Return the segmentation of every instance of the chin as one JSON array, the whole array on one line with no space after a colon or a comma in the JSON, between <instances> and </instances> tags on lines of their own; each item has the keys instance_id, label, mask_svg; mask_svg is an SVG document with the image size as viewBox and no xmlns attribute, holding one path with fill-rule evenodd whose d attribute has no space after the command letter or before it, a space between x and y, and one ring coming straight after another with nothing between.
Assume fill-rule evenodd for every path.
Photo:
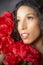
<instances>
[{"instance_id":1,"label":"chin","mask_svg":"<svg viewBox=\"0 0 43 65\"><path fill-rule=\"evenodd\" d=\"M33 42L37 39L27 39L23 40L23 43L26 44L30 44L35 43Z\"/></svg>"},{"instance_id":2,"label":"chin","mask_svg":"<svg viewBox=\"0 0 43 65\"><path fill-rule=\"evenodd\" d=\"M28 40L23 40L23 43L26 44L31 44L32 42Z\"/></svg>"}]
</instances>

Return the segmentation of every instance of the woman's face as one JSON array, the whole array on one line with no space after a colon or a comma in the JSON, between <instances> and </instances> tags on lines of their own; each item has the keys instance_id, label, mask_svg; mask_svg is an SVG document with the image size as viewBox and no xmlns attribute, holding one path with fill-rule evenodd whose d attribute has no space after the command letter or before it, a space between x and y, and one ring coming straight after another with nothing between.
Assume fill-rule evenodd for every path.
<instances>
[{"instance_id":1,"label":"woman's face","mask_svg":"<svg viewBox=\"0 0 43 65\"><path fill-rule=\"evenodd\" d=\"M20 35L20 36L25 44L31 44L33 42L39 37L40 33L39 20L35 11L33 8L26 6L22 6L18 8L17 13L17 18L18 24L17 28Z\"/></svg>"}]
</instances>

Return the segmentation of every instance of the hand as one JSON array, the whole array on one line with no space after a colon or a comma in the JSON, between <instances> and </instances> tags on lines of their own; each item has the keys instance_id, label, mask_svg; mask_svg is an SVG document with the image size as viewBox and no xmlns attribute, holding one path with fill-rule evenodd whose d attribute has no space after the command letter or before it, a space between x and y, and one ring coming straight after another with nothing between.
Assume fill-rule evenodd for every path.
<instances>
[{"instance_id":1,"label":"hand","mask_svg":"<svg viewBox=\"0 0 43 65\"><path fill-rule=\"evenodd\" d=\"M29 61L28 65L34 65L34 63L30 62Z\"/></svg>"},{"instance_id":2,"label":"hand","mask_svg":"<svg viewBox=\"0 0 43 65\"><path fill-rule=\"evenodd\" d=\"M5 54L0 54L0 65L1 65L3 61L5 56L3 55Z\"/></svg>"}]
</instances>

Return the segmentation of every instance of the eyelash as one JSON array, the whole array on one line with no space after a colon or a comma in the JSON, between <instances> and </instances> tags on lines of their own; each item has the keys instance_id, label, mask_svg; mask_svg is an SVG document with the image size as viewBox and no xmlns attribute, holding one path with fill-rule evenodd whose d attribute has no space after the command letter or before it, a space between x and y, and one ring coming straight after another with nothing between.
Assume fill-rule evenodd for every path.
<instances>
[{"instance_id":1,"label":"eyelash","mask_svg":"<svg viewBox=\"0 0 43 65\"><path fill-rule=\"evenodd\" d=\"M30 20L34 18L33 17L27 17L29 21Z\"/></svg>"},{"instance_id":2,"label":"eyelash","mask_svg":"<svg viewBox=\"0 0 43 65\"><path fill-rule=\"evenodd\" d=\"M21 20L16 20L18 22Z\"/></svg>"},{"instance_id":3,"label":"eyelash","mask_svg":"<svg viewBox=\"0 0 43 65\"><path fill-rule=\"evenodd\" d=\"M30 16L31 17L26 17L29 19L27 20L32 20L34 18ZM15 20L18 22L20 22L20 20Z\"/></svg>"}]
</instances>

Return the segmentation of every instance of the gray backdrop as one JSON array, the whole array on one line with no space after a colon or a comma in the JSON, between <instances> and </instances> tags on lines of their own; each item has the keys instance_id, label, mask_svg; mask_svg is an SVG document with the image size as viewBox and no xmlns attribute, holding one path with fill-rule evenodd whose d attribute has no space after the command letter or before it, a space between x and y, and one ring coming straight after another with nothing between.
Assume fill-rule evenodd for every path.
<instances>
[{"instance_id":1,"label":"gray backdrop","mask_svg":"<svg viewBox=\"0 0 43 65\"><path fill-rule=\"evenodd\" d=\"M0 15L5 11L13 11L16 3L20 1L21 0L0 0Z\"/></svg>"}]
</instances>

